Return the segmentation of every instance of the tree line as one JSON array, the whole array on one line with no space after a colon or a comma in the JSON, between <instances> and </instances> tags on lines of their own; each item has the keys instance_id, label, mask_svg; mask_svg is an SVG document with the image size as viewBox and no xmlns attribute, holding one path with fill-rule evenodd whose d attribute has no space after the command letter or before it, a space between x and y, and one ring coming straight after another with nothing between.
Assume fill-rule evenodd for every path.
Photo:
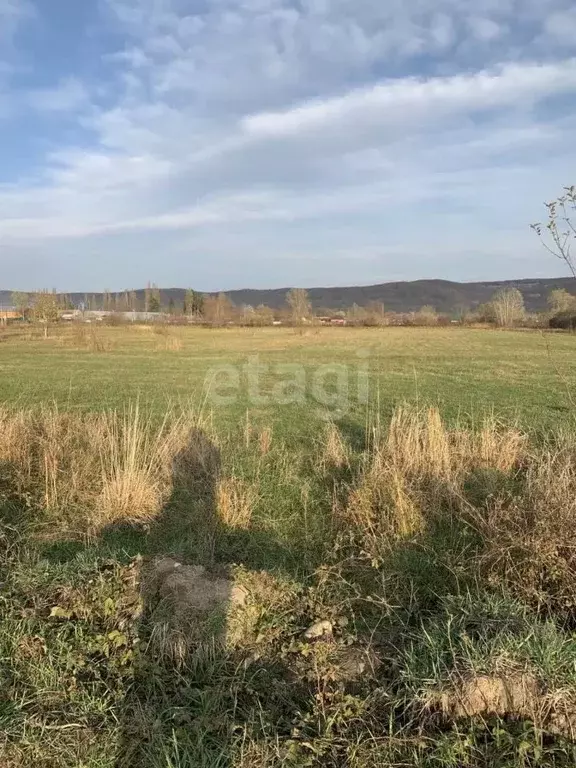
<instances>
[{"instance_id":1,"label":"tree line","mask_svg":"<svg viewBox=\"0 0 576 768\"><path fill-rule=\"evenodd\" d=\"M379 326L390 325L435 325L458 322L462 324L490 324L504 328L519 326L545 327L576 330L576 297L564 289L553 290L548 296L548 311L530 314L526 310L523 297L518 289L510 287L498 290L489 303L473 308L460 307L453 315L440 314L430 305L422 306L419 311L406 313L388 312L380 302L371 302L366 308L355 304L346 311L335 312L328 308L314 313L307 291L300 288L292 288L287 292L285 308L279 311L273 310L265 305L236 307L226 294L206 295L188 288L180 308L171 297L167 306L162 306L161 293L157 286L149 283L142 300L135 291L126 290L117 294L106 290L100 298L86 294L81 307L75 307L68 296L52 291L40 291L32 294L16 292L12 295L12 303L23 319L41 323L46 329L50 323L58 320L67 309L102 310L120 318L123 313L142 311L185 322L193 321L216 326L231 323L243 325L270 325L276 322L288 322L296 326L325 321L353 325ZM549 253L564 263L576 280L576 262L572 249L576 236L576 186L567 186L557 199L545 204L548 218L546 223L535 223L532 227Z\"/></svg>"},{"instance_id":2,"label":"tree line","mask_svg":"<svg viewBox=\"0 0 576 768\"><path fill-rule=\"evenodd\" d=\"M473 308L459 307L452 314L438 313L433 306L425 305L416 312L388 312L381 302L371 302L364 307L354 303L348 310L333 310L326 308L314 311L307 290L296 287L287 292L284 308L275 310L263 304L253 307L248 305L236 306L225 293L205 295L192 289L187 290L183 300L178 306L172 297L166 305L162 304L160 290L155 286L149 286L140 300L134 290L118 293L104 292L100 298L87 296L80 306L75 306L67 295L51 291L41 291L34 293L15 292L12 296L13 306L25 320L47 327L71 310L102 311L109 313L109 321L118 322L129 312L145 312L154 314L166 322L198 323L217 327L229 324L245 326L268 326L277 323L298 326L314 324L327 324L371 327L397 325L430 326L458 323L465 325L487 324L503 328L526 326L576 329L576 297L564 289L553 290L548 297L548 309L543 313L527 313L521 292L515 288L504 288L497 291L490 302Z\"/></svg>"}]
</instances>

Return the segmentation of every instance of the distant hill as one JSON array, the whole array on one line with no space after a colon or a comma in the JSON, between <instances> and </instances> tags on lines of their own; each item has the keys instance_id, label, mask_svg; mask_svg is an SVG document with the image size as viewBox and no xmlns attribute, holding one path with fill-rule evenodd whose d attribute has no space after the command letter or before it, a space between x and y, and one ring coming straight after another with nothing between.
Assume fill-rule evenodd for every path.
<instances>
[{"instance_id":1,"label":"distant hill","mask_svg":"<svg viewBox=\"0 0 576 768\"><path fill-rule=\"evenodd\" d=\"M576 280L572 278L539 278L509 281L475 282L463 283L440 280L420 280L408 282L393 282L367 286L309 288L309 295L315 310L328 308L336 310L350 308L354 303L363 306L373 301L382 302L386 310L400 312L416 311L424 305L432 305L440 313L453 313L462 309L472 309L488 301L498 289L505 287L517 287L523 295L528 311L540 311L545 309L548 295L552 289L563 288L576 295ZM286 294L289 288L260 290L250 289L228 291L227 296L237 305L255 305L264 304L274 309L284 307ZM177 306L181 306L185 295L185 288L160 289L162 305L167 306L172 298ZM11 291L0 291L0 303L4 306L11 305ZM85 293L70 293L70 297L75 306L84 301ZM144 293L143 289L136 291L139 300L143 301ZM102 293L90 293L99 301Z\"/></svg>"}]
</instances>

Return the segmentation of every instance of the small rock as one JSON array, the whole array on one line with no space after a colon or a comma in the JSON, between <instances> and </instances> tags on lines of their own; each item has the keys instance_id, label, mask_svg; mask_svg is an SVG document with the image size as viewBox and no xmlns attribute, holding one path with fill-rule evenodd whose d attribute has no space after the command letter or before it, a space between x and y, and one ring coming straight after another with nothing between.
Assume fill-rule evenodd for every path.
<instances>
[{"instance_id":1,"label":"small rock","mask_svg":"<svg viewBox=\"0 0 576 768\"><path fill-rule=\"evenodd\" d=\"M318 639L325 636L331 636L333 632L332 623L326 619L315 623L304 633L304 637L308 640Z\"/></svg>"}]
</instances>

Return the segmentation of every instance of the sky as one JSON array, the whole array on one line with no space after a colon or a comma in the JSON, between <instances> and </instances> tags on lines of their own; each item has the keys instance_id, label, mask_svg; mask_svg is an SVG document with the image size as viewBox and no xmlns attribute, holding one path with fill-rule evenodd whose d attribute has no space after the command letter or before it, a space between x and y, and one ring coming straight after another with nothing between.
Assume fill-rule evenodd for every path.
<instances>
[{"instance_id":1,"label":"sky","mask_svg":"<svg viewBox=\"0 0 576 768\"><path fill-rule=\"evenodd\" d=\"M149 281L164 287L191 287L203 291L269 287L346 285L429 278L469 281L561 275L562 265L545 252L528 225L545 217L544 204L576 180L576 4L573 0L0 0L0 287L4 289L113 290L142 287Z\"/></svg>"}]
</instances>

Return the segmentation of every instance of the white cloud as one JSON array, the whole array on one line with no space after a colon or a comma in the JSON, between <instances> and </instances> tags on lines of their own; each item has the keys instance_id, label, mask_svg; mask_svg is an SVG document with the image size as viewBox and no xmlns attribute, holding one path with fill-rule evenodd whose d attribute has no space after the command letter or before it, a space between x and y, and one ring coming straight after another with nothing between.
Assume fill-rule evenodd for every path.
<instances>
[{"instance_id":1,"label":"white cloud","mask_svg":"<svg viewBox=\"0 0 576 768\"><path fill-rule=\"evenodd\" d=\"M344 262L363 252L371 269L377 269L377 254L409 253L420 270L419 251L441 254L443 242L452 254L472 239L476 250L484 250L494 267L513 241L526 250L526 224L539 214L540 199L552 195L576 157L568 140L574 129L569 103L576 92L576 62L570 50L549 44L566 10L564 0L391 0L383 4L370 0L216 0L191 6L178 0L103 0L121 48L101 51L108 78L105 82L81 81L76 73L60 73L53 87L12 96L36 111L41 136L45 121L66 119L80 139L54 141L44 160L0 189L0 242L23 263L59 260L68 252L91 270L94 258L122 271L121 285L142 282L140 254L162 253L161 268L167 270L193 248L213 255L199 270L230 270L238 252L244 254L247 284L263 273L274 283L274 269L261 269L262 262L295 259L306 283L306 264L312 252L324 269L337 248L340 274L354 273Z\"/></svg>"},{"instance_id":2,"label":"white cloud","mask_svg":"<svg viewBox=\"0 0 576 768\"><path fill-rule=\"evenodd\" d=\"M510 64L493 71L484 71L474 74L424 80L415 78L396 80L351 92L345 96L309 104L283 112L253 115L244 119L243 126L248 133L254 135L284 135L307 130L319 130L338 121L353 121L356 126L367 118L374 117L383 122L400 119L403 124L414 113L428 120L433 114L463 111L478 111L488 108L530 104L552 94L576 91L576 58L563 62L543 65L533 64L526 65Z\"/></svg>"},{"instance_id":3,"label":"white cloud","mask_svg":"<svg viewBox=\"0 0 576 768\"><path fill-rule=\"evenodd\" d=\"M26 93L25 98L25 102L33 109L42 112L65 113L78 111L87 106L89 102L88 93L84 85L77 79L73 77L67 77L55 87L41 90L33 90Z\"/></svg>"}]
</instances>

